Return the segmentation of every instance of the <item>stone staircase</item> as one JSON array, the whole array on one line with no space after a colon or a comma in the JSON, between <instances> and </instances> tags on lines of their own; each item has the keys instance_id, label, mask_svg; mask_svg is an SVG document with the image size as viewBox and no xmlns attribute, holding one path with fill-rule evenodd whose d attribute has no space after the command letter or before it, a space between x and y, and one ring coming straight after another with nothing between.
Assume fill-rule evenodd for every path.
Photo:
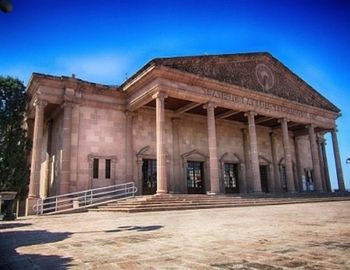
<instances>
[{"instance_id":1,"label":"stone staircase","mask_svg":"<svg viewBox=\"0 0 350 270\"><path fill-rule=\"evenodd\" d=\"M108 203L108 204L99 206L95 208L90 208L89 211L99 211L122 212L126 212L131 213L136 212L159 211L179 210L202 209L217 208L240 207L255 206L276 205L302 203L324 202L350 200L350 196L347 194L314 194L302 195L298 194L292 195L256 195L234 196L219 195L215 196L205 195L193 195L189 194L177 195L165 195L159 196L155 195L151 196L142 196L136 197L122 201Z\"/></svg>"}]
</instances>

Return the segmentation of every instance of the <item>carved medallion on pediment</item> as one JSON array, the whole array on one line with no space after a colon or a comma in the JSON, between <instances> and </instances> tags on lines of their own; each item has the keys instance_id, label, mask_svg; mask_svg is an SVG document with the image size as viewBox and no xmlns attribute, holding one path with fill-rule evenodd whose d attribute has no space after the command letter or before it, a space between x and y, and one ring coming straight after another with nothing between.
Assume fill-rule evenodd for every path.
<instances>
[{"instance_id":1,"label":"carved medallion on pediment","mask_svg":"<svg viewBox=\"0 0 350 270\"><path fill-rule=\"evenodd\" d=\"M271 89L274 85L274 76L270 68L264 64L262 63L261 63L256 66L255 71L256 78L261 87L266 91L267 90Z\"/></svg>"}]
</instances>

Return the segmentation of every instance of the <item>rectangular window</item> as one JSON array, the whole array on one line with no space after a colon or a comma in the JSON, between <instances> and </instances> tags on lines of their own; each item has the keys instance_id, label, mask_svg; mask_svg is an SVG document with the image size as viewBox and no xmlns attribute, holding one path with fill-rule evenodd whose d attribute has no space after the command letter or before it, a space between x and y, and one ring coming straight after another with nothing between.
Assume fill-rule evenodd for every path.
<instances>
[{"instance_id":1,"label":"rectangular window","mask_svg":"<svg viewBox=\"0 0 350 270\"><path fill-rule=\"evenodd\" d=\"M99 175L99 160L95 158L94 160L93 158L93 177L94 179L98 179Z\"/></svg>"},{"instance_id":2,"label":"rectangular window","mask_svg":"<svg viewBox=\"0 0 350 270\"><path fill-rule=\"evenodd\" d=\"M110 179L111 177L111 161L110 159L106 159L105 162L105 177L106 179Z\"/></svg>"}]
</instances>

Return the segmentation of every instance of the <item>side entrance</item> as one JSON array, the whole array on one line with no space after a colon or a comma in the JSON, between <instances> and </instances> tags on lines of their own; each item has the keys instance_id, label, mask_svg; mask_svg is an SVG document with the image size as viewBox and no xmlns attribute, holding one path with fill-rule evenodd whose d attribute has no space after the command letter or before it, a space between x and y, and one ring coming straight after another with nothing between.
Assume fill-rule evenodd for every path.
<instances>
[{"instance_id":1,"label":"side entrance","mask_svg":"<svg viewBox=\"0 0 350 270\"><path fill-rule=\"evenodd\" d=\"M187 193L192 194L205 194L205 185L203 171L203 166L204 162L194 161L187 161Z\"/></svg>"}]
</instances>

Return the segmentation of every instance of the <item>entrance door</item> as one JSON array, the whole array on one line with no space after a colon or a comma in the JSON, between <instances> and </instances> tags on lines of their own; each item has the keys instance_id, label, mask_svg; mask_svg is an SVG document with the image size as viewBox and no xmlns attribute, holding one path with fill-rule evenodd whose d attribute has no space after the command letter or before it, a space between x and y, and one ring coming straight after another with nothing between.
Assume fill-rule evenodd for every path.
<instances>
[{"instance_id":1,"label":"entrance door","mask_svg":"<svg viewBox=\"0 0 350 270\"><path fill-rule=\"evenodd\" d=\"M280 168L280 175L282 187L282 190L285 192L287 192L287 180L286 169L285 165L281 165Z\"/></svg>"},{"instance_id":2,"label":"entrance door","mask_svg":"<svg viewBox=\"0 0 350 270\"><path fill-rule=\"evenodd\" d=\"M156 193L157 187L157 173L156 160L154 159L143 159L142 171L143 191L142 190L143 195L151 195Z\"/></svg>"},{"instance_id":3,"label":"entrance door","mask_svg":"<svg viewBox=\"0 0 350 270\"><path fill-rule=\"evenodd\" d=\"M260 165L259 168L260 166L260 172L261 184L262 192L268 193L268 166L264 165Z\"/></svg>"},{"instance_id":4,"label":"entrance door","mask_svg":"<svg viewBox=\"0 0 350 270\"><path fill-rule=\"evenodd\" d=\"M204 194L205 192L204 180L203 173L203 162L189 161L187 163L187 190L189 194Z\"/></svg>"},{"instance_id":5,"label":"entrance door","mask_svg":"<svg viewBox=\"0 0 350 270\"><path fill-rule=\"evenodd\" d=\"M224 177L225 193L239 193L238 178L238 166L237 164L229 163L225 163L224 166Z\"/></svg>"}]
</instances>

